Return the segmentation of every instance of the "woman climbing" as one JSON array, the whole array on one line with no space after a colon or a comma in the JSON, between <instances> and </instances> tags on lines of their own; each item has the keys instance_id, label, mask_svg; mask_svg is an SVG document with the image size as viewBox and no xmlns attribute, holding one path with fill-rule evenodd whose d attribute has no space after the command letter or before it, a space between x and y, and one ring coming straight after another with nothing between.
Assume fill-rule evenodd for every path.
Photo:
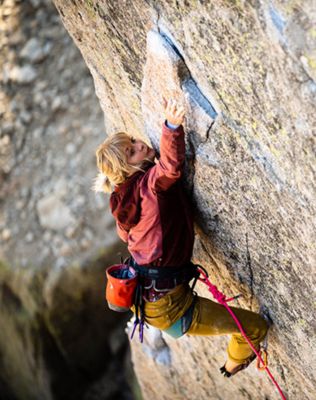
<instances>
[{"instance_id":1,"label":"woman climbing","mask_svg":"<svg viewBox=\"0 0 316 400\"><path fill-rule=\"evenodd\" d=\"M110 198L111 211L116 221L118 234L127 244L131 256L130 263L138 272L141 282L139 300L133 309L137 319L139 315L145 322L170 334L174 337L179 337L184 334L193 335L217 335L232 334L227 349L228 359L220 371L227 377L235 374L248 366L256 356L238 329L233 319L224 306L194 294L188 282L196 276L196 270L191 262L194 241L193 220L190 204L181 183L181 179L185 157L185 134L182 125L186 111L173 100L164 100L165 116L160 145L160 158L155 163L156 152L142 141L121 132L107 138L98 148L96 152L98 170L104 177L103 190L109 192L114 188ZM249 311L231 307L256 349L267 333L267 323L260 315Z\"/></svg>"}]
</instances>

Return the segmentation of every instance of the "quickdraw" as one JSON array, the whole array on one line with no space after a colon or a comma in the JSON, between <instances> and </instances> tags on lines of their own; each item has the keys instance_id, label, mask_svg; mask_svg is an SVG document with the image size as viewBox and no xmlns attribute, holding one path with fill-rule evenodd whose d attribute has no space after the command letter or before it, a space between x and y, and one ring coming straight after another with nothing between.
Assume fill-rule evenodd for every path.
<instances>
[{"instance_id":1,"label":"quickdraw","mask_svg":"<svg viewBox=\"0 0 316 400\"><path fill-rule=\"evenodd\" d=\"M261 349L260 348L260 352L261 358L262 358L264 362L262 366L260 358L257 358L257 369L261 371L265 370L268 366L268 354L267 350Z\"/></svg>"},{"instance_id":2,"label":"quickdraw","mask_svg":"<svg viewBox=\"0 0 316 400\"><path fill-rule=\"evenodd\" d=\"M263 365L259 358L257 358L257 361L256 366L259 371L261 371L265 370L268 365L268 349L267 351L268 345L268 332L266 336L264 339L263 343L261 344L259 352L264 362Z\"/></svg>"}]
</instances>

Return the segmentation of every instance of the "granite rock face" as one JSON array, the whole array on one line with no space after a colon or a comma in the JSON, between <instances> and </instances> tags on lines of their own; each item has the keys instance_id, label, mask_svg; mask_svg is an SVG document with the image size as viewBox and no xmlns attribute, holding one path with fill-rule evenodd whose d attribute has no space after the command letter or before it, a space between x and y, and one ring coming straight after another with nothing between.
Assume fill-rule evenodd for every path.
<instances>
[{"instance_id":1,"label":"granite rock face","mask_svg":"<svg viewBox=\"0 0 316 400\"><path fill-rule=\"evenodd\" d=\"M145 135L157 148L163 114L162 96L178 98L187 108L186 124L188 161L186 175L186 184L196 211L196 245L194 258L207 268L214 282L227 294L244 293L240 305L255 310L264 309L274 322L270 335L270 366L289 398L313 399L316 395L312 351L315 345L315 305L313 299L315 276L313 269L315 258L315 103L316 83L315 32L316 10L313 1L244 1L220 0L216 2L192 1L78 1L66 2L55 0L55 4L67 29L79 48L93 76L97 95L105 115L107 133L124 129L135 135ZM146 399L264 399L277 399L278 395L268 379L251 368L228 382L219 375L217 369L225 359L225 338L184 338L178 341L166 338L158 332L149 335L146 345L132 344L134 364Z\"/></svg>"}]
</instances>

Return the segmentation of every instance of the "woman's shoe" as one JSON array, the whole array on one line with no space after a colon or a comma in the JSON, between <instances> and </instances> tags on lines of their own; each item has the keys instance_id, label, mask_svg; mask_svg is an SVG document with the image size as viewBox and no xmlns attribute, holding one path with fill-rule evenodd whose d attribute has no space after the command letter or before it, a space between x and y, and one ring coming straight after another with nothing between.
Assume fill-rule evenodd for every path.
<instances>
[{"instance_id":1,"label":"woman's shoe","mask_svg":"<svg viewBox=\"0 0 316 400\"><path fill-rule=\"evenodd\" d=\"M246 369L250 364L256 357L256 354L254 354L248 358L245 362L237 366L231 371L230 372L226 370L226 364L220 368L220 372L226 377L228 378L236 374L242 370Z\"/></svg>"}]
</instances>

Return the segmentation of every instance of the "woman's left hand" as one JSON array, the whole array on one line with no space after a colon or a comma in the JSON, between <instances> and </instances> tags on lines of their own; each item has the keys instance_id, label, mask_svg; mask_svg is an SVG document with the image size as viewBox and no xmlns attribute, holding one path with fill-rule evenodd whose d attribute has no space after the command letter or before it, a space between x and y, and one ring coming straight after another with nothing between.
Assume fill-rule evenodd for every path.
<instances>
[{"instance_id":1,"label":"woman's left hand","mask_svg":"<svg viewBox=\"0 0 316 400\"><path fill-rule=\"evenodd\" d=\"M168 101L164 98L163 97L165 113L165 117L170 124L175 125L182 125L184 120L185 112L185 111L184 107L180 106L174 99L169 99Z\"/></svg>"}]
</instances>

